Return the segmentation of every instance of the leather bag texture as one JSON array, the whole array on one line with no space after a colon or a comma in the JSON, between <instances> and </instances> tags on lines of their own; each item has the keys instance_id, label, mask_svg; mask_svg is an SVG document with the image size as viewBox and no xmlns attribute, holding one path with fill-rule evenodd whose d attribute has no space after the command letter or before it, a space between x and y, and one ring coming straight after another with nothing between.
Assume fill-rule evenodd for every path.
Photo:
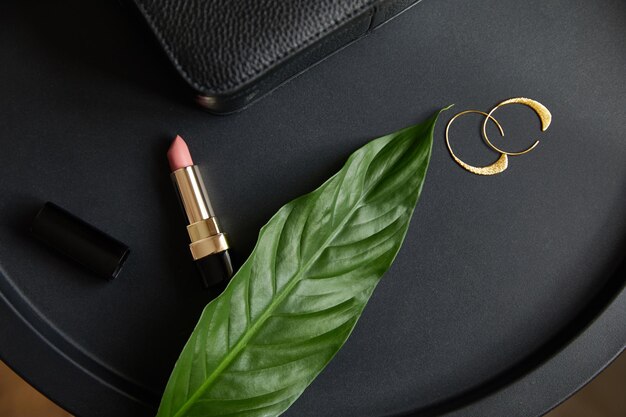
<instances>
[{"instance_id":1,"label":"leather bag texture","mask_svg":"<svg viewBox=\"0 0 626 417\"><path fill-rule=\"evenodd\" d=\"M177 70L196 93L198 103L214 113L227 113L239 110L342 47L364 35L420 0L133 0L135 4Z\"/></svg>"}]
</instances>

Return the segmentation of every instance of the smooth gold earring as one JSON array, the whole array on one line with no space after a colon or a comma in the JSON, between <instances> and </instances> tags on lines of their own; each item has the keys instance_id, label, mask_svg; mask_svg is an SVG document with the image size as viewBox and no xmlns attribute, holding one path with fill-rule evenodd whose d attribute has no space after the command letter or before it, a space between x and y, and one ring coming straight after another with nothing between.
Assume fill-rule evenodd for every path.
<instances>
[{"instance_id":1,"label":"smooth gold earring","mask_svg":"<svg viewBox=\"0 0 626 417\"><path fill-rule=\"evenodd\" d=\"M449 131L452 124L458 117L470 113L475 113L480 114L486 117L485 124L488 120L492 120L498 128L502 136L504 136L504 132L498 121L493 117L487 113L476 110L467 110L459 113L452 117L452 119L447 124L445 133L446 143L449 151L454 160L462 167L470 172L479 175L494 175L502 172L508 168L508 158L506 153L500 152L501 154L497 161L490 165L482 167L478 167L470 165L462 161L454 154L449 141Z\"/></svg>"}]
</instances>

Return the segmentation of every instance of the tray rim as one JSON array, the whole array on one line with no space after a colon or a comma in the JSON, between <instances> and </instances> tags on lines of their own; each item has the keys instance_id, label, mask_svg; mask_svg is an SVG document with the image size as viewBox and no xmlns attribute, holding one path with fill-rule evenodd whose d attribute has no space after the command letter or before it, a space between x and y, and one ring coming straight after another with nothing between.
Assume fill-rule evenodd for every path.
<instances>
[{"instance_id":1,"label":"tray rim","mask_svg":"<svg viewBox=\"0 0 626 417\"><path fill-rule=\"evenodd\" d=\"M443 416L458 417L472 415L517 415L510 409L517 399L531 396L538 400L532 404L532 415L539 416L554 408L571 396L601 372L626 349L626 328L623 324L626 309L626 257L624 257L597 293L572 321L543 345L493 378L458 395L420 409L407 410L378 417L429 416ZM122 410L134 410L142 415L156 414L153 393L137 384L135 393L126 392L106 381L111 377L100 377L86 366L83 357L82 364L47 338L40 329L43 324L53 329L37 311L22 298L22 306L17 306L6 293L9 287L19 296L19 292L0 267L0 320L4 325L0 327L0 340L11 340L11 343L0 344L0 359L16 373L48 398L76 416L101 415L114 415ZM86 401L72 401L77 396L75 390L67 390L64 383L71 374L73 387L81 387L99 398L100 409L96 414ZM558 395L545 396L543 380L560 380L562 384L552 391L558 391ZM587 359L583 376L577 373L578 369L560 365L574 361L584 355ZM35 356L47 364L45 371L27 358ZM134 384L129 378L118 374L112 378ZM67 337L58 332L58 336L77 349ZM88 361L99 362L87 355ZM604 343L593 343L608 338ZM530 415L525 410L521 417ZM105 370L106 365L98 364Z\"/></svg>"}]
</instances>

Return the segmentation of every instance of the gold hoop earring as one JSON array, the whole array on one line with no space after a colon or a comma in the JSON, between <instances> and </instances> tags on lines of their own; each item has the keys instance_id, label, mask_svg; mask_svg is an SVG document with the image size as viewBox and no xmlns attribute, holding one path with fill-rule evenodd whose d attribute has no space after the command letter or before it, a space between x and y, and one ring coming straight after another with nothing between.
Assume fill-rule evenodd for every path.
<instances>
[{"instance_id":1,"label":"gold hoop earring","mask_svg":"<svg viewBox=\"0 0 626 417\"><path fill-rule=\"evenodd\" d=\"M487 122L494 112L499 108L505 105L512 104L520 104L528 106L537 114L541 121L541 130L546 131L551 124L552 116L549 110L542 104L534 100L521 97L519 98L511 98L500 103L489 112L482 126L482 134L486 144L494 150L504 155L516 156L525 154L533 150L539 143L538 139L530 147L522 151L516 152L509 152L502 150L494 145L489 139L486 132L486 128Z\"/></svg>"},{"instance_id":2,"label":"gold hoop earring","mask_svg":"<svg viewBox=\"0 0 626 417\"><path fill-rule=\"evenodd\" d=\"M502 172L508 168L508 159L507 154L500 152L500 156L497 161L490 165L482 167L476 167L468 164L459 159L454 153L450 145L449 138L449 129L453 122L460 116L470 113L475 113L480 114L486 117L485 124L488 120L492 120L498 128L502 136L504 136L504 132L501 126L497 120L489 114L476 110L466 110L455 115L447 124L445 133L446 143L449 151L455 162L468 171L478 175L494 175Z\"/></svg>"}]
</instances>

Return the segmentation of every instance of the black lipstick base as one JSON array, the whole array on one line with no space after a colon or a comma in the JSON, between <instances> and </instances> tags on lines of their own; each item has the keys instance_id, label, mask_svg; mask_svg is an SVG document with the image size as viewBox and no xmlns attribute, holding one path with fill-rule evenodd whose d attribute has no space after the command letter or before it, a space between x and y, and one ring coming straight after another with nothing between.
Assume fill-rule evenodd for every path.
<instances>
[{"instance_id":1,"label":"black lipstick base","mask_svg":"<svg viewBox=\"0 0 626 417\"><path fill-rule=\"evenodd\" d=\"M224 251L214 255L207 256L196 261L195 262L199 269L203 284L205 288L218 288L225 287L233 274L233 269L231 260L228 251Z\"/></svg>"}]
</instances>

